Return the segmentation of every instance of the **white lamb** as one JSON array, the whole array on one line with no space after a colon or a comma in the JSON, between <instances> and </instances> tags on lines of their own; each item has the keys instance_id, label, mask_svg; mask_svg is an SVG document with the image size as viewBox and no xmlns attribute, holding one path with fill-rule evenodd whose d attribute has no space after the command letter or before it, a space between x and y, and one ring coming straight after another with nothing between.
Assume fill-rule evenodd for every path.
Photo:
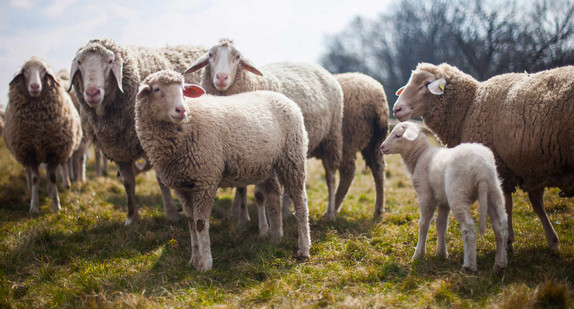
<instances>
[{"instance_id":1,"label":"white lamb","mask_svg":"<svg viewBox=\"0 0 574 309\"><path fill-rule=\"evenodd\" d=\"M497 244L494 269L498 271L503 270L507 264L506 244L507 240L507 218L504 208L504 201L500 183L497 173L493 154L488 148L480 144L463 144L450 149L431 146L422 130L414 123L405 122L397 125L381 146L381 151L385 154L400 154L411 176L413 185L417 193L421 215L419 222L419 236L413 259L419 259L424 256L428 230L434 211L438 207L438 215L436 220L437 240L437 256L447 257L445 235L448 224L448 214L451 209L459 222L464 244L464 255L463 270L477 272L476 257L476 235L474 221L469 208L478 199L480 204L479 219L479 231L482 236L486 229L486 211L490 217Z\"/></svg>"}]
</instances>

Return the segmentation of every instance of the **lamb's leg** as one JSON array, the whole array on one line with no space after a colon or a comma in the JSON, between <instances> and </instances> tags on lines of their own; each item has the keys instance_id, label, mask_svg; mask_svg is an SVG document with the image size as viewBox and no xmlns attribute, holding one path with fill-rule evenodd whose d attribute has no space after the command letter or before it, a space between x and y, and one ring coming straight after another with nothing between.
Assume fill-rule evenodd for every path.
<instances>
[{"instance_id":1,"label":"lamb's leg","mask_svg":"<svg viewBox=\"0 0 574 309\"><path fill-rule=\"evenodd\" d=\"M286 194L284 189L283 188L282 199L282 204L281 202L282 208L282 215L283 219L286 219L292 215L291 208L292 201L288 194Z\"/></svg>"},{"instance_id":2,"label":"lamb's leg","mask_svg":"<svg viewBox=\"0 0 574 309\"><path fill-rule=\"evenodd\" d=\"M174 190L176 194L182 205L184 217L187 222L190 233L191 247L191 258L189 264L193 267L199 263L199 251L197 235L195 228L195 225L193 217L193 210L191 202L191 196L190 191L182 191Z\"/></svg>"},{"instance_id":3,"label":"lamb's leg","mask_svg":"<svg viewBox=\"0 0 574 309\"><path fill-rule=\"evenodd\" d=\"M334 221L336 217L335 202L335 181L336 165L328 159L324 159L322 160L325 171L325 177L327 185L328 191L328 205L327 210L322 217L328 220Z\"/></svg>"},{"instance_id":4,"label":"lamb's leg","mask_svg":"<svg viewBox=\"0 0 574 309\"><path fill-rule=\"evenodd\" d=\"M428 202L419 201L419 205L421 214L419 221L419 230L418 239L414 255L413 254L413 259L419 259L423 258L425 254L427 237L428 232L430 224L436 205L432 203Z\"/></svg>"},{"instance_id":5,"label":"lamb's leg","mask_svg":"<svg viewBox=\"0 0 574 309\"><path fill-rule=\"evenodd\" d=\"M67 162L61 165L60 166L62 170L62 174L61 172L62 178L62 186L66 189L70 189L71 185L70 178L70 166L71 160L70 158ZM58 167L56 165L56 169L55 171L57 172Z\"/></svg>"},{"instance_id":6,"label":"lamb's leg","mask_svg":"<svg viewBox=\"0 0 574 309\"><path fill-rule=\"evenodd\" d=\"M234 199L232 205L232 214L235 220L238 227L245 227L250 220L250 218L247 207L247 192L246 187L237 187ZM261 223L261 218L259 218L259 222Z\"/></svg>"},{"instance_id":7,"label":"lamb's leg","mask_svg":"<svg viewBox=\"0 0 574 309\"><path fill-rule=\"evenodd\" d=\"M450 211L450 207L446 204L440 204L438 207L438 213L437 218L435 223L437 234L436 255L440 257L446 258L448 255L445 239L446 232L448 228L448 218Z\"/></svg>"},{"instance_id":8,"label":"lamb's leg","mask_svg":"<svg viewBox=\"0 0 574 309\"><path fill-rule=\"evenodd\" d=\"M277 179L276 175L273 175L264 182L256 186L256 198L258 205L258 209L260 209L260 213L265 211L267 209L269 216L269 231L272 243L279 243L283 236L282 216L281 209L281 187ZM260 222L260 230L262 225L266 222Z\"/></svg>"},{"instance_id":9,"label":"lamb's leg","mask_svg":"<svg viewBox=\"0 0 574 309\"><path fill-rule=\"evenodd\" d=\"M135 224L139 222L139 216L135 196L135 177L134 172L132 167L132 163L121 162L123 163L117 163L119 170L120 176L126 192L127 198L127 203L128 211L127 218L124 224L127 225Z\"/></svg>"},{"instance_id":10,"label":"lamb's leg","mask_svg":"<svg viewBox=\"0 0 574 309\"><path fill-rule=\"evenodd\" d=\"M339 212L344 199L350 187L353 180L356 167L355 166L355 158L352 158L352 160L345 161L339 168L340 176L339 185L338 185L335 197L335 208L334 206L335 216ZM328 215L331 216L331 214Z\"/></svg>"},{"instance_id":11,"label":"lamb's leg","mask_svg":"<svg viewBox=\"0 0 574 309\"><path fill-rule=\"evenodd\" d=\"M260 186L257 185L255 186L254 195L258 211L258 219L259 235L262 237L266 237L269 233L269 226L267 220L265 208L266 197L264 191Z\"/></svg>"},{"instance_id":12,"label":"lamb's leg","mask_svg":"<svg viewBox=\"0 0 574 309\"><path fill-rule=\"evenodd\" d=\"M374 179L375 185L375 202L373 216L375 218L379 218L383 214L385 206L384 192L385 170L385 164L380 149L380 142L376 141L371 141L368 147L362 151L363 156L367 164L371 170Z\"/></svg>"},{"instance_id":13,"label":"lamb's leg","mask_svg":"<svg viewBox=\"0 0 574 309\"><path fill-rule=\"evenodd\" d=\"M57 172L58 166L57 164L55 165L48 165L47 170L48 180L48 192L52 199L52 208L54 212L58 212L61 208L60 201L58 193L57 184ZM66 168L65 173L67 176L67 170ZM62 166L67 166L67 164L63 164Z\"/></svg>"},{"instance_id":14,"label":"lamb's leg","mask_svg":"<svg viewBox=\"0 0 574 309\"><path fill-rule=\"evenodd\" d=\"M297 256L304 259L308 258L311 244L309 221L309 211L307 201L307 196L304 181L304 176L302 180L296 183L286 183L284 186L286 191L292 198L295 211L295 216L297 220L298 228L298 249Z\"/></svg>"},{"instance_id":15,"label":"lamb's leg","mask_svg":"<svg viewBox=\"0 0 574 309\"><path fill-rule=\"evenodd\" d=\"M538 189L534 190L528 191L528 195L535 213L537 214L543 226L547 243L550 249L557 251L559 250L559 240L557 235L546 213L543 201L544 189Z\"/></svg>"},{"instance_id":16,"label":"lamb's leg","mask_svg":"<svg viewBox=\"0 0 574 309\"><path fill-rule=\"evenodd\" d=\"M26 167L25 170L26 181L28 193L32 194L32 168L30 167Z\"/></svg>"},{"instance_id":17,"label":"lamb's leg","mask_svg":"<svg viewBox=\"0 0 574 309\"><path fill-rule=\"evenodd\" d=\"M158 176L156 174L156 178L159 186L162 193L162 198L167 221L170 224L177 224L180 220L180 215L177 208L176 204L172 196L169 187L165 186Z\"/></svg>"},{"instance_id":18,"label":"lamb's leg","mask_svg":"<svg viewBox=\"0 0 574 309\"><path fill-rule=\"evenodd\" d=\"M512 197L512 193L506 193L505 191L504 196L504 201L505 209L507 216L507 230L508 234L507 245L507 250L511 252L513 251L513 242L515 241L514 234L512 219L513 205Z\"/></svg>"},{"instance_id":19,"label":"lamb's leg","mask_svg":"<svg viewBox=\"0 0 574 309\"><path fill-rule=\"evenodd\" d=\"M459 222L464 246L463 252L464 256L462 269L464 271L477 272L476 255L476 237L475 224L470 211L470 205L462 202L452 202L449 197L449 204L450 204L454 215Z\"/></svg>"},{"instance_id":20,"label":"lamb's leg","mask_svg":"<svg viewBox=\"0 0 574 309\"><path fill-rule=\"evenodd\" d=\"M488 199L488 214L491 220L492 227L494 232L496 243L496 253L494 267L494 271L501 271L505 269L507 265L507 253L506 249L507 239L507 224L506 215L501 211L499 212L498 208L502 208L503 199L502 196L495 197L491 190Z\"/></svg>"},{"instance_id":21,"label":"lamb's leg","mask_svg":"<svg viewBox=\"0 0 574 309\"><path fill-rule=\"evenodd\" d=\"M196 234L197 254L195 258L192 256L192 266L199 271L206 271L212 268L212 258L210 245L209 226L210 217L217 188L209 188L211 189L194 190L191 195L191 205L193 208L193 215L192 215L194 231L189 231Z\"/></svg>"},{"instance_id":22,"label":"lamb's leg","mask_svg":"<svg viewBox=\"0 0 574 309\"><path fill-rule=\"evenodd\" d=\"M31 167L26 167L26 174L31 176L28 177L30 179L29 184L31 195L31 199L30 208L29 212L34 215L39 214L39 197L38 193L39 189L39 182L40 178L38 168L36 165Z\"/></svg>"}]
</instances>

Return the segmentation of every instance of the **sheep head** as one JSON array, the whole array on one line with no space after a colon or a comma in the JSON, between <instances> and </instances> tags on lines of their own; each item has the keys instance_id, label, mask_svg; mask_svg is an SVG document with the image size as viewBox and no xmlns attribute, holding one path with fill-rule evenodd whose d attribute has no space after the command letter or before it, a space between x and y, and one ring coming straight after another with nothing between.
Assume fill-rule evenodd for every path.
<instances>
[{"instance_id":1,"label":"sheep head","mask_svg":"<svg viewBox=\"0 0 574 309\"><path fill-rule=\"evenodd\" d=\"M185 74L195 72L208 65L210 66L210 78L215 88L219 91L226 91L234 82L238 70L246 70L252 73L263 76L262 74L252 63L249 59L245 58L231 40L226 39L222 39L215 45L211 47L205 55L200 58L183 73Z\"/></svg>"},{"instance_id":2,"label":"sheep head","mask_svg":"<svg viewBox=\"0 0 574 309\"><path fill-rule=\"evenodd\" d=\"M150 115L159 121L164 121L176 123L182 122L187 117L187 106L184 96L195 98L204 94L206 92L200 86L192 84L185 84L183 81L183 76L175 71L163 70L150 75L141 83L137 96L136 108L140 108L141 105L146 105Z\"/></svg>"},{"instance_id":3,"label":"sheep head","mask_svg":"<svg viewBox=\"0 0 574 309\"><path fill-rule=\"evenodd\" d=\"M117 58L114 52L105 47L99 40L92 40L83 48L78 51L72 63L70 75L70 90L75 78L80 78L83 85L83 96L88 105L93 106L97 106L103 102L106 94L113 92L115 87L123 93L122 80L123 60Z\"/></svg>"},{"instance_id":4,"label":"sheep head","mask_svg":"<svg viewBox=\"0 0 574 309\"><path fill-rule=\"evenodd\" d=\"M447 83L438 67L431 64L421 63L417 67L413 72L407 84L399 89L396 93L399 97L394 105L393 110L395 117L401 121L423 116L426 110L426 107L431 96L439 96L443 94Z\"/></svg>"},{"instance_id":5,"label":"sheep head","mask_svg":"<svg viewBox=\"0 0 574 309\"><path fill-rule=\"evenodd\" d=\"M418 125L410 122L404 122L396 125L380 147L381 151L386 155L393 154L403 154L403 152L411 147L410 145L415 141L420 138L425 138L424 134Z\"/></svg>"},{"instance_id":6,"label":"sheep head","mask_svg":"<svg viewBox=\"0 0 574 309\"><path fill-rule=\"evenodd\" d=\"M14 77L10 83L10 86L21 84L25 86L27 93L34 98L39 97L46 83L46 79L51 79L55 84L59 85L58 79L55 76L51 70L44 61L36 57L32 57L24 64L18 74Z\"/></svg>"}]
</instances>

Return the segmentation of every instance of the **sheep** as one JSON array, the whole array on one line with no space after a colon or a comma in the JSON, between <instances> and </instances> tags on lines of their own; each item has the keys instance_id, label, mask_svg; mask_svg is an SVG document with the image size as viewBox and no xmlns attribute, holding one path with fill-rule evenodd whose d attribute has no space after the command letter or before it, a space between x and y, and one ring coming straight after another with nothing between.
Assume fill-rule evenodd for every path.
<instances>
[{"instance_id":1,"label":"sheep","mask_svg":"<svg viewBox=\"0 0 574 309\"><path fill-rule=\"evenodd\" d=\"M438 213L436 221L437 239L437 256L446 257L445 233L448 226L448 215L451 209L459 222L464 245L463 271L477 272L476 257L476 235L474 223L469 207L478 199L480 204L479 213L479 234L484 235L486 228L486 212L490 216L497 247L494 269L498 271L505 269L507 264L506 248L507 236L507 219L503 206L503 194L496 170L494 156L488 147L475 143L464 143L452 148L431 147L426 136L416 124L408 122L397 124L379 148L385 154L400 154L409 173L418 198L421 215L419 222L419 235L413 259L424 258L428 229L434 212L438 205Z\"/></svg>"},{"instance_id":2,"label":"sheep","mask_svg":"<svg viewBox=\"0 0 574 309\"><path fill-rule=\"evenodd\" d=\"M107 158L116 162L121 180L125 188L127 198L128 214L125 224L129 225L140 221L135 198L135 185L134 162L145 155L135 131L134 108L138 85L148 74L163 69L182 68L188 65L197 57L205 52L205 47L180 47L180 52L176 52L177 47L147 48L136 46L125 47L109 39L93 39L79 49L72 63L70 76L80 102L80 111L85 129L92 136L95 147L101 150ZM159 181L167 222L172 223L179 221L180 216L169 189ZM190 80L198 79L198 76L190 76Z\"/></svg>"},{"instance_id":3,"label":"sheep","mask_svg":"<svg viewBox=\"0 0 574 309\"><path fill-rule=\"evenodd\" d=\"M205 67L202 77L201 84L209 94L223 96L258 90L270 90L282 93L297 103L302 111L309 140L308 156L319 158L323 163L328 190L328 207L324 216L329 219L334 220L335 216L335 173L340 163L342 155L342 133L343 93L341 87L335 78L321 66L311 64L283 62L266 65L260 70L255 67L251 61L244 57L232 40L222 39L200 58L183 73L186 74L195 72ZM232 206L235 214L240 214L238 220L241 226L249 219L245 203L245 188L239 188ZM290 213L290 201L284 199L283 214L286 218Z\"/></svg>"},{"instance_id":4,"label":"sheep","mask_svg":"<svg viewBox=\"0 0 574 309\"><path fill-rule=\"evenodd\" d=\"M385 164L379 146L388 134L388 122L389 110L385 93L382 85L374 79L361 73L346 73L334 75L341 86L344 94L344 107L342 128L343 142L341 163L339 168L340 178L335 197L335 214L339 211L346 194L354 178L356 154L360 150L367 165L371 170L375 183L375 201L373 217L377 218L381 216L384 210L384 188Z\"/></svg>"},{"instance_id":5,"label":"sheep","mask_svg":"<svg viewBox=\"0 0 574 309\"><path fill-rule=\"evenodd\" d=\"M545 211L543 201L544 187L557 187L562 190L561 197L574 197L574 133L570 125L574 115L574 66L562 67L533 74L523 73L512 73L496 76L484 82L480 82L456 68L445 63L437 66L421 62L413 73L393 108L395 116L401 121L420 116L428 127L438 136L441 142L449 147L465 142L479 142L490 148L495 156L498 172L502 179L506 210L508 217L508 247L511 251L514 235L512 224L512 194L517 186L527 192L532 206L542 223L549 248L559 251L559 240Z\"/></svg>"},{"instance_id":6,"label":"sheep","mask_svg":"<svg viewBox=\"0 0 574 309\"><path fill-rule=\"evenodd\" d=\"M81 142L82 136L80 117L71 100L57 77L43 60L32 56L21 68L9 85L8 101L5 118L5 125L3 134L7 147L17 161L25 167L28 187L31 194L31 199L29 213L34 214L39 214L39 198L38 193L39 177L39 165L45 162L49 181L48 192L52 200L52 210L58 212L61 208L56 181L56 172L59 165L64 165Z\"/></svg>"},{"instance_id":7,"label":"sheep","mask_svg":"<svg viewBox=\"0 0 574 309\"><path fill-rule=\"evenodd\" d=\"M299 241L298 256L308 258L310 248L310 236L307 201L305 188L307 137L300 108L284 95L266 90L223 97L206 95L202 97L185 101L183 96L199 97L205 92L201 87L191 84L184 84L183 76L175 71L160 71L147 77L141 84L136 103L136 131L143 147L161 181L173 189L182 202L191 235L192 251L190 264L198 270L203 271L210 269L212 264L209 236L209 220L213 202L218 187L244 186L256 183L256 190L265 196L266 206L269 210L271 229L271 240L276 243L283 235L280 205L280 182L293 200L298 225Z\"/></svg>"}]
</instances>

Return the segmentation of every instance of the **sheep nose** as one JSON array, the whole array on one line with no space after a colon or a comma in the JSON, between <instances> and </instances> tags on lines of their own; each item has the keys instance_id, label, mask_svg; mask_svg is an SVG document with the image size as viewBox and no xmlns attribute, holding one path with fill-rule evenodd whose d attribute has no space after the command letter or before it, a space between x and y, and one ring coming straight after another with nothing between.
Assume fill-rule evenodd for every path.
<instances>
[{"instance_id":1,"label":"sheep nose","mask_svg":"<svg viewBox=\"0 0 574 309\"><path fill-rule=\"evenodd\" d=\"M224 81L228 79L228 74L222 73L217 73L216 76L217 79L221 81Z\"/></svg>"},{"instance_id":2,"label":"sheep nose","mask_svg":"<svg viewBox=\"0 0 574 309\"><path fill-rule=\"evenodd\" d=\"M40 88L39 84L35 83L34 83L30 85L31 89L35 91L39 90Z\"/></svg>"},{"instance_id":3,"label":"sheep nose","mask_svg":"<svg viewBox=\"0 0 574 309\"><path fill-rule=\"evenodd\" d=\"M93 97L99 95L100 93L100 89L95 87L90 87L86 89L86 93L89 97Z\"/></svg>"},{"instance_id":4,"label":"sheep nose","mask_svg":"<svg viewBox=\"0 0 574 309\"><path fill-rule=\"evenodd\" d=\"M176 114L181 117L181 119L185 118L186 114L186 110L184 108L180 107L176 107L175 110Z\"/></svg>"},{"instance_id":5,"label":"sheep nose","mask_svg":"<svg viewBox=\"0 0 574 309\"><path fill-rule=\"evenodd\" d=\"M402 110L402 107L398 106L395 105L393 109L393 113L396 113Z\"/></svg>"}]
</instances>

